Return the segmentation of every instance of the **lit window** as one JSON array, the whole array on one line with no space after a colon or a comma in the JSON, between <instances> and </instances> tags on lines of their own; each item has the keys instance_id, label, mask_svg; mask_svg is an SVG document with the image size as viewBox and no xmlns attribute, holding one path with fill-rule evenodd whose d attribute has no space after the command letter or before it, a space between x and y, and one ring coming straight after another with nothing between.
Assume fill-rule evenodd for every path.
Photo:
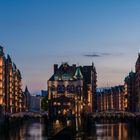
<instances>
[{"instance_id":1,"label":"lit window","mask_svg":"<svg viewBox=\"0 0 140 140\"><path fill-rule=\"evenodd\" d=\"M56 102L54 102L53 105L56 105Z\"/></svg>"},{"instance_id":2,"label":"lit window","mask_svg":"<svg viewBox=\"0 0 140 140\"><path fill-rule=\"evenodd\" d=\"M3 64L3 61L1 57L0 59L0 66L4 65Z\"/></svg>"},{"instance_id":3,"label":"lit window","mask_svg":"<svg viewBox=\"0 0 140 140\"><path fill-rule=\"evenodd\" d=\"M62 104L58 102L57 105L61 106L60 105Z\"/></svg>"}]
</instances>

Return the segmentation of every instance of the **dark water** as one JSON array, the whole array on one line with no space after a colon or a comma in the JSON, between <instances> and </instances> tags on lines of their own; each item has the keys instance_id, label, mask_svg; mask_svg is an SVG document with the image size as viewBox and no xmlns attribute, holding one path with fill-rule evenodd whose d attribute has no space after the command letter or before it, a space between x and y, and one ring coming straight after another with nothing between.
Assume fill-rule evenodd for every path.
<instances>
[{"instance_id":1,"label":"dark water","mask_svg":"<svg viewBox=\"0 0 140 140\"><path fill-rule=\"evenodd\" d=\"M47 132L45 131L46 129L44 124L42 120L38 119L36 120L32 119L34 120L23 121L20 125L10 126L10 128L4 131L0 134L0 140L47 140Z\"/></svg>"},{"instance_id":2,"label":"dark water","mask_svg":"<svg viewBox=\"0 0 140 140\"><path fill-rule=\"evenodd\" d=\"M124 123L118 122L116 123L96 123L91 127L87 133L87 135L86 139L97 140L140 140L140 132L138 128L131 122L132 123Z\"/></svg>"},{"instance_id":3,"label":"dark water","mask_svg":"<svg viewBox=\"0 0 140 140\"><path fill-rule=\"evenodd\" d=\"M88 126L82 125L84 124L79 117L74 120L70 121L71 120L61 121L57 120L52 122L46 123L42 120L41 119L35 120L31 120L25 121L20 125L9 128L9 130L0 134L0 140L48 140L48 137L50 137L50 133L51 134L55 133L65 126L72 126L75 131L77 132L73 139L76 140L140 140L140 132L133 122L129 123L114 122L115 123L109 122L100 122L88 125Z\"/></svg>"}]
</instances>

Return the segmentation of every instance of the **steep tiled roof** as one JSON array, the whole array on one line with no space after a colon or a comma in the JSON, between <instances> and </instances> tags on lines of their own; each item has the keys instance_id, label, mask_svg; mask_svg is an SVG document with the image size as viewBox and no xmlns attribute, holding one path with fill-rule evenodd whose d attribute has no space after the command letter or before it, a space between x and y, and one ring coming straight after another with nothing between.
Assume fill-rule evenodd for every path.
<instances>
[{"instance_id":1,"label":"steep tiled roof","mask_svg":"<svg viewBox=\"0 0 140 140\"><path fill-rule=\"evenodd\" d=\"M89 66L82 66L84 67L80 66L73 65L71 66L67 64L69 63L62 63L60 66L51 77L49 80L49 81L60 80L73 80L82 79L87 82L85 83L87 84L91 83L91 72L95 67L93 65Z\"/></svg>"},{"instance_id":2,"label":"steep tiled roof","mask_svg":"<svg viewBox=\"0 0 140 140\"><path fill-rule=\"evenodd\" d=\"M72 79L73 80L76 78L74 77L77 67L75 66L70 66L66 63L65 63L61 64L61 65L58 69L52 76L49 80L51 81L56 80L67 79L68 80Z\"/></svg>"},{"instance_id":3,"label":"steep tiled roof","mask_svg":"<svg viewBox=\"0 0 140 140\"><path fill-rule=\"evenodd\" d=\"M99 94L109 94L113 92L122 92L124 90L124 86L123 85L120 85L113 87L99 88L96 90L96 93Z\"/></svg>"}]
</instances>

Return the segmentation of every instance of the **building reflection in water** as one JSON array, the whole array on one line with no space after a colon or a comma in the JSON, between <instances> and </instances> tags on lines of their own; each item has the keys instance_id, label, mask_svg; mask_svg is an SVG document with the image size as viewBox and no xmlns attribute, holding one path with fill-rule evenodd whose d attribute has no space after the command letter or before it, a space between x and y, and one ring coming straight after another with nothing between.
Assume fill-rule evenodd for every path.
<instances>
[{"instance_id":1,"label":"building reflection in water","mask_svg":"<svg viewBox=\"0 0 140 140\"><path fill-rule=\"evenodd\" d=\"M81 122L81 117L77 117L76 119L75 117L76 125L75 123L76 127L76 131L80 131L82 129Z\"/></svg>"},{"instance_id":2,"label":"building reflection in water","mask_svg":"<svg viewBox=\"0 0 140 140\"><path fill-rule=\"evenodd\" d=\"M93 136L91 137L95 140L101 140L105 139L110 140L129 140L130 136L129 134L128 134L131 128L130 128L129 124L125 123L120 123L108 124L110 123L106 124L101 124L97 123L92 129L91 127L90 134L88 135Z\"/></svg>"},{"instance_id":3,"label":"building reflection in water","mask_svg":"<svg viewBox=\"0 0 140 140\"><path fill-rule=\"evenodd\" d=\"M97 123L97 122L91 127L86 127L82 118L81 120L81 117L75 117L75 119L68 120L64 121L60 121L56 120L57 127L60 128L63 126L71 126L74 131L76 131L75 140L83 140L87 139L96 140L139 140L139 136L136 135L136 133L138 133L136 128L135 127L135 126L130 123L113 123L109 121L105 122ZM133 132L132 130L133 128Z\"/></svg>"},{"instance_id":4,"label":"building reflection in water","mask_svg":"<svg viewBox=\"0 0 140 140\"><path fill-rule=\"evenodd\" d=\"M56 132L60 131L60 128L61 130L64 126L64 122L63 122L59 120L55 120L54 122L53 120L53 126L52 127L54 128L52 128L54 131L54 133L58 133Z\"/></svg>"},{"instance_id":5,"label":"building reflection in water","mask_svg":"<svg viewBox=\"0 0 140 140\"><path fill-rule=\"evenodd\" d=\"M102 122L97 122L91 125L89 123L87 128L84 121L80 118L82 117L77 117L70 120L69 119L63 120L56 120L52 122L51 121L49 126L47 122L45 125L44 121L40 120L34 120L25 121L22 125L14 126L15 127L8 129L10 130L4 133L6 134L0 134L0 140L47 140L49 136L48 137L48 133L50 136L53 129L54 130L53 133L56 133L65 126L72 127L72 131L76 131L76 134L74 140L88 140L86 139L95 140L139 140L140 136L139 132L140 132L138 128L135 126L133 122L125 123L114 123L110 121Z\"/></svg>"},{"instance_id":6,"label":"building reflection in water","mask_svg":"<svg viewBox=\"0 0 140 140\"><path fill-rule=\"evenodd\" d=\"M13 126L8 130L4 133L0 134L0 140L47 140L47 134L45 130L44 132L45 127L43 123L44 122L42 122L39 120L32 120L28 121L26 123L26 121L21 125Z\"/></svg>"}]
</instances>

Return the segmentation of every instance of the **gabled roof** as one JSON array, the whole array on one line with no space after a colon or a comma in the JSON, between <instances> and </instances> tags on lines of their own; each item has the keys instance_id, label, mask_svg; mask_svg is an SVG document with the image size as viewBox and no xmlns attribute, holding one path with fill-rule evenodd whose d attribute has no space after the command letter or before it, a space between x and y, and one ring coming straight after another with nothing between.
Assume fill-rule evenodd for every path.
<instances>
[{"instance_id":1,"label":"gabled roof","mask_svg":"<svg viewBox=\"0 0 140 140\"><path fill-rule=\"evenodd\" d=\"M124 86L122 85L117 85L119 86L111 87L101 88L97 88L96 93L99 94L108 94L112 93L121 92L124 90Z\"/></svg>"},{"instance_id":2,"label":"gabled roof","mask_svg":"<svg viewBox=\"0 0 140 140\"><path fill-rule=\"evenodd\" d=\"M83 75L82 75L80 67L77 67L74 77L77 79L82 79L83 77Z\"/></svg>"},{"instance_id":3,"label":"gabled roof","mask_svg":"<svg viewBox=\"0 0 140 140\"><path fill-rule=\"evenodd\" d=\"M78 67L75 65L71 65L73 66L68 65L68 63L62 63L60 66L51 77L49 80L49 81L60 80L77 80L84 79L85 81L89 81L90 84L91 78L91 71L95 71L96 73L95 68L93 64L90 66L78 66Z\"/></svg>"},{"instance_id":4,"label":"gabled roof","mask_svg":"<svg viewBox=\"0 0 140 140\"><path fill-rule=\"evenodd\" d=\"M74 76L76 69L76 67L74 66L70 66L66 63L62 63L60 67L58 69L52 76L49 80L51 81L56 80L60 80L64 79L68 80L73 79L74 81Z\"/></svg>"},{"instance_id":5,"label":"gabled roof","mask_svg":"<svg viewBox=\"0 0 140 140\"><path fill-rule=\"evenodd\" d=\"M10 55L7 55L7 62L8 60L11 64L12 62Z\"/></svg>"},{"instance_id":6,"label":"gabled roof","mask_svg":"<svg viewBox=\"0 0 140 140\"><path fill-rule=\"evenodd\" d=\"M26 87L24 93L25 96L30 96L30 93L27 86Z\"/></svg>"}]
</instances>

